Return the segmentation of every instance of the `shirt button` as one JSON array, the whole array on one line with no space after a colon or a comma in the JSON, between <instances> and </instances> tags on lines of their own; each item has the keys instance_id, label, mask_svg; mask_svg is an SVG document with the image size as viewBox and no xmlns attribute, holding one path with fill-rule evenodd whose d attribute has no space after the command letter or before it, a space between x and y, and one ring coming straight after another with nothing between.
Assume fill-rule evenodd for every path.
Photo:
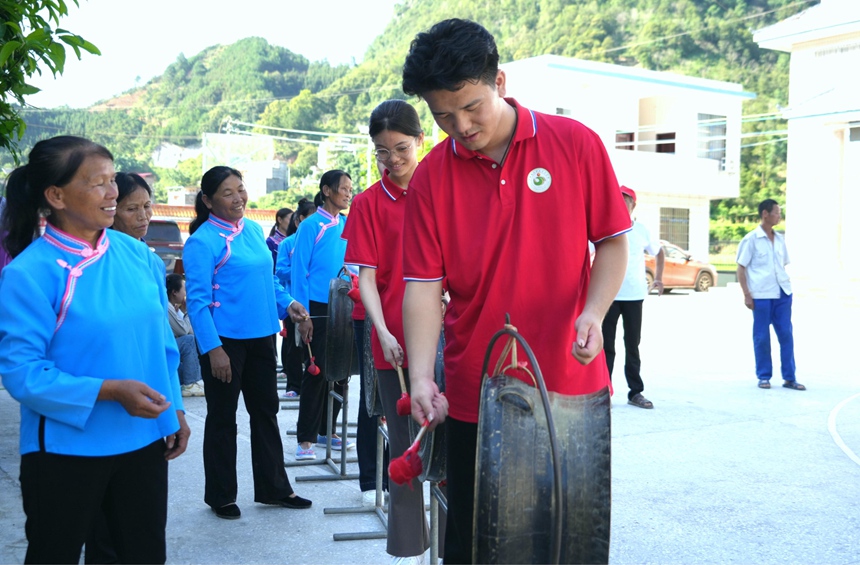
<instances>
[{"instance_id":1,"label":"shirt button","mask_svg":"<svg viewBox=\"0 0 860 565\"><path fill-rule=\"evenodd\" d=\"M506 184L506 181L505 180L501 180L501 184L504 185Z\"/></svg>"},{"instance_id":2,"label":"shirt button","mask_svg":"<svg viewBox=\"0 0 860 565\"><path fill-rule=\"evenodd\" d=\"M498 165L494 163L493 165L492 163L492 168L495 169L499 166Z\"/></svg>"}]
</instances>

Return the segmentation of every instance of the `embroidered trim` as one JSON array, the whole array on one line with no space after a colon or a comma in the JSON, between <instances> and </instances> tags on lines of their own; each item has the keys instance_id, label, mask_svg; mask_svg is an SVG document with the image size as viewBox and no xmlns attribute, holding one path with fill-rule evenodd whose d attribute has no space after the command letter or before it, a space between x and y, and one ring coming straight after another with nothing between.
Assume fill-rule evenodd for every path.
<instances>
[{"instance_id":1,"label":"embroidered trim","mask_svg":"<svg viewBox=\"0 0 860 565\"><path fill-rule=\"evenodd\" d=\"M65 252L80 256L84 258L74 266L59 258L56 261L59 266L69 271L59 313L57 319L54 332L58 331L64 322L73 301L77 281L82 275L84 269L94 264L103 257L109 246L106 230L102 233L95 249L89 246L89 243L61 231L49 225L42 237L50 244Z\"/></svg>"},{"instance_id":2,"label":"embroidered trim","mask_svg":"<svg viewBox=\"0 0 860 565\"><path fill-rule=\"evenodd\" d=\"M326 230L339 225L339 216L333 216L323 209L319 209L318 212L324 218L328 217L331 221L328 223L319 222L321 229L320 233L316 236L315 240L315 244L319 242L323 236Z\"/></svg>"},{"instance_id":3,"label":"embroidered trim","mask_svg":"<svg viewBox=\"0 0 860 565\"><path fill-rule=\"evenodd\" d=\"M213 275L218 273L221 268L227 263L231 256L231 244L234 239L241 234L244 228L244 219L240 219L238 223L234 225L214 216L211 215L207 221L220 229L231 229L231 234L229 235L219 232L220 236L226 239L226 252L224 257L216 265L214 269Z\"/></svg>"}]
</instances>

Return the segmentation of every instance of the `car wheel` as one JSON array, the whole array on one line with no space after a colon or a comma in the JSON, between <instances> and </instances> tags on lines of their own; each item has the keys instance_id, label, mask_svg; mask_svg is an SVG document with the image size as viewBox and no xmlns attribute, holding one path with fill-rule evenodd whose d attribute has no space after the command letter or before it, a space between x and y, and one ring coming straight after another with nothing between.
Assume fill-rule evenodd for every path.
<instances>
[{"instance_id":1,"label":"car wheel","mask_svg":"<svg viewBox=\"0 0 860 565\"><path fill-rule=\"evenodd\" d=\"M696 282L694 287L696 292L707 292L713 284L713 278L711 274L702 270L697 277Z\"/></svg>"},{"instance_id":2,"label":"car wheel","mask_svg":"<svg viewBox=\"0 0 860 565\"><path fill-rule=\"evenodd\" d=\"M654 277L652 273L648 270L646 270L646 288L649 289L649 293L651 292L651 288L654 281Z\"/></svg>"}]
</instances>

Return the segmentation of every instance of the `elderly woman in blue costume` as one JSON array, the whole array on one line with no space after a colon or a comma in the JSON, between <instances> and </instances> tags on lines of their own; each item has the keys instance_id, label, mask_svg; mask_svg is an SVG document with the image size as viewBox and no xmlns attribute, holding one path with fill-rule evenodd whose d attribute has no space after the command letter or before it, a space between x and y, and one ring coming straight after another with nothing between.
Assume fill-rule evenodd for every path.
<instances>
[{"instance_id":1,"label":"elderly woman in blue costume","mask_svg":"<svg viewBox=\"0 0 860 565\"><path fill-rule=\"evenodd\" d=\"M185 420L177 373L179 355L168 322L161 260L140 241L107 228L115 221L117 191L112 153L84 138L64 136L39 141L30 152L28 164L14 170L6 184L8 204L3 219L9 233L4 245L14 259L0 275L0 372L5 388L21 405L21 491L26 519L27 563L78 563L83 543L100 513L105 516L119 561L164 563L167 510L167 462L185 451L190 432ZM40 214L47 212L45 235L39 235Z\"/></svg>"},{"instance_id":2,"label":"elderly woman in blue costume","mask_svg":"<svg viewBox=\"0 0 860 565\"><path fill-rule=\"evenodd\" d=\"M204 500L219 518L237 519L242 515L237 502L236 444L238 399L241 391L250 420L251 452L253 463L255 502L291 508L309 508L312 502L294 493L284 468L283 451L277 419L280 402L277 395L275 335L279 330L279 320L298 307L275 282L273 260L259 224L244 221L244 212L248 197L241 173L229 167L215 166L203 175L195 204L196 216L188 228L191 233L183 252L187 293L187 309L198 342L207 408L203 447L205 478Z\"/></svg>"}]
</instances>

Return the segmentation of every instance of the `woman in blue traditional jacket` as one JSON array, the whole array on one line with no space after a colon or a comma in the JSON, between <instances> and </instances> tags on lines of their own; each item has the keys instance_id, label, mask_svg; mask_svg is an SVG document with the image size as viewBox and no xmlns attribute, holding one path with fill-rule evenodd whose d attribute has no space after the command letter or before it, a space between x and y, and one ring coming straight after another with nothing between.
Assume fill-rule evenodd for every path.
<instances>
[{"instance_id":1,"label":"woman in blue traditional jacket","mask_svg":"<svg viewBox=\"0 0 860 565\"><path fill-rule=\"evenodd\" d=\"M326 445L327 423L323 417L328 388L325 373L325 350L329 287L331 279L336 278L344 264L346 241L341 239L346 219L340 212L348 208L352 195L352 181L348 173L340 170L326 171L320 181L320 190L313 201L318 210L299 226L291 262L291 291L293 298L309 311L310 317L299 323L298 329L303 343L311 343L316 364L321 371L314 376L306 370L302 378L299 414L297 424L297 441L296 460L315 460L314 444ZM354 442L339 438L332 433L332 449L354 448ZM337 419L340 403L335 401L333 413L332 430ZM335 384L335 390L342 395L343 385Z\"/></svg>"},{"instance_id":2,"label":"woman in blue traditional jacket","mask_svg":"<svg viewBox=\"0 0 860 565\"><path fill-rule=\"evenodd\" d=\"M290 320L284 320L284 337L282 341L281 358L282 366L287 379L286 389L280 398L293 399L298 398L300 393L303 368L303 355L304 347L296 345L295 336L295 324ZM316 211L316 206L306 198L302 198L298 203L296 211L291 216L286 238L278 245L275 273L280 283L289 294L291 287L291 257L295 243L298 226L308 217ZM307 314L306 310L301 317Z\"/></svg>"},{"instance_id":3,"label":"woman in blue traditional jacket","mask_svg":"<svg viewBox=\"0 0 860 565\"><path fill-rule=\"evenodd\" d=\"M167 303L160 261L142 242L108 228L114 221L117 194L113 157L107 149L84 138L61 136L38 142L29 154L29 163L14 170L7 181L6 248L14 259L0 275L0 373L5 388L21 405L21 488L26 521L27 563L78 563L83 544L97 514L104 512L119 562L164 563L167 510L167 462L185 451L190 431L185 421L177 373L179 354L167 320ZM48 210L45 234L39 237L40 212Z\"/></svg>"},{"instance_id":4,"label":"woman in blue traditional jacket","mask_svg":"<svg viewBox=\"0 0 860 565\"><path fill-rule=\"evenodd\" d=\"M219 518L236 519L242 515L237 505L236 442L236 412L241 391L249 417L256 502L294 508L309 508L312 502L294 493L284 468L283 449L276 417L279 409L274 345L281 311L285 317L287 304L278 305L272 256L266 245L262 230L255 222L245 222L243 218L248 197L240 171L224 166L215 166L203 175L195 206L197 216L189 226L190 235L183 252L187 294L187 310L198 342L207 408L203 447L205 478L205 501Z\"/></svg>"}]
</instances>

